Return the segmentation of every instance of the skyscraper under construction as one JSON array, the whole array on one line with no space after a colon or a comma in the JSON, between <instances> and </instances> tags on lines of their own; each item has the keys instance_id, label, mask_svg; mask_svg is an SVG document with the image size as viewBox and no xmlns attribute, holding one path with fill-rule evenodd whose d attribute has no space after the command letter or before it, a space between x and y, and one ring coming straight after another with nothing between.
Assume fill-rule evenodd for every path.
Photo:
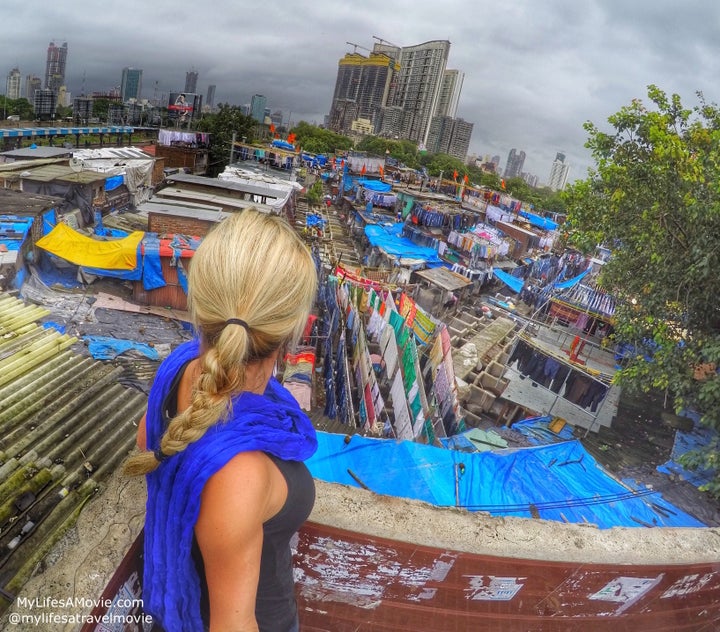
<instances>
[{"instance_id":1,"label":"skyscraper under construction","mask_svg":"<svg viewBox=\"0 0 720 632\"><path fill-rule=\"evenodd\" d=\"M57 98L60 86L65 85L65 77L68 46L66 42L60 46L56 46L54 42L50 42L47 50L47 54L45 78L45 88L51 90Z\"/></svg>"}]
</instances>

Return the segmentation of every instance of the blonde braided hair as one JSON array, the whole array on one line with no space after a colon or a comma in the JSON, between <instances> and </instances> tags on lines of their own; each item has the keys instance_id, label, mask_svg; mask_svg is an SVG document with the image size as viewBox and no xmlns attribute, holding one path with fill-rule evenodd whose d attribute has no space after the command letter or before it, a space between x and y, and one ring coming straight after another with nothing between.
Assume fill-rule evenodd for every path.
<instances>
[{"instance_id":1,"label":"blonde braided hair","mask_svg":"<svg viewBox=\"0 0 720 632\"><path fill-rule=\"evenodd\" d=\"M245 389L247 363L269 357L284 344L296 342L302 333L316 293L317 278L313 260L307 248L289 224L279 217L248 209L225 220L206 236L194 255L190 265L188 299L193 322L201 338L200 376L192 391L190 405L171 420L161 440L160 454L147 451L132 456L125 464L124 472L131 476L149 473L159 465L159 459L182 452L188 445L200 439L209 428L228 414L232 396Z\"/></svg>"}]
</instances>

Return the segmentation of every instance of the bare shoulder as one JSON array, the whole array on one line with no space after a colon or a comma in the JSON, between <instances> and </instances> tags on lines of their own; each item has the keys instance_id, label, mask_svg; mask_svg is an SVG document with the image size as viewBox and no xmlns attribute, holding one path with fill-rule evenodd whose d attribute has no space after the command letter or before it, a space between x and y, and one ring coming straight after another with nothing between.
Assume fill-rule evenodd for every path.
<instances>
[{"instance_id":1,"label":"bare shoulder","mask_svg":"<svg viewBox=\"0 0 720 632\"><path fill-rule=\"evenodd\" d=\"M257 528L277 511L277 484L272 462L264 453L255 451L240 453L234 457L208 480L202 492L200 513L195 531L209 528L217 534L218 530L225 531L230 535L230 531ZM227 521L227 515L235 516L232 521Z\"/></svg>"}]
</instances>

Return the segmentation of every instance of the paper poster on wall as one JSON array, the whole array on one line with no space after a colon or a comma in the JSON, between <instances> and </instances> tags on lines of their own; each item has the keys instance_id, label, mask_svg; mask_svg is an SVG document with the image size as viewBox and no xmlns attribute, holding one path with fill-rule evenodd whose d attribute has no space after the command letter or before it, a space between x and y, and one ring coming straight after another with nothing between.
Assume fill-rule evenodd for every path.
<instances>
[{"instance_id":1,"label":"paper poster on wall","mask_svg":"<svg viewBox=\"0 0 720 632\"><path fill-rule=\"evenodd\" d=\"M473 600L494 601L508 601L514 598L524 585L525 577L501 577L490 575L488 576L480 575L478 576L467 576L470 581L470 587L465 589L469 599Z\"/></svg>"}]
</instances>

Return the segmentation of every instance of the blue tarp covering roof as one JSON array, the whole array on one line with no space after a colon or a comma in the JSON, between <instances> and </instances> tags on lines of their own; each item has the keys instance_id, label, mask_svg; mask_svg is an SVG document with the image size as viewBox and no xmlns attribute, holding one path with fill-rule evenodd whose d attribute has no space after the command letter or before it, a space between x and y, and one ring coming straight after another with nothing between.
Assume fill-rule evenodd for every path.
<instances>
[{"instance_id":1,"label":"blue tarp covering roof","mask_svg":"<svg viewBox=\"0 0 720 632\"><path fill-rule=\"evenodd\" d=\"M560 282L553 283L553 287L560 289L565 289L573 286L580 282L587 274L590 270L590 266L587 269L578 275L570 279Z\"/></svg>"},{"instance_id":2,"label":"blue tarp covering roof","mask_svg":"<svg viewBox=\"0 0 720 632\"><path fill-rule=\"evenodd\" d=\"M501 270L495 268L492 273L500 280L508 286L512 290L518 293L521 291L524 284L524 280L520 278L517 278Z\"/></svg>"},{"instance_id":3,"label":"blue tarp covering roof","mask_svg":"<svg viewBox=\"0 0 720 632\"><path fill-rule=\"evenodd\" d=\"M443 262L439 259L437 251L431 248L419 246L410 240L388 232L384 227L376 224L368 224L365 228L365 233L371 245L379 247L388 254L400 258L416 259L438 264Z\"/></svg>"},{"instance_id":4,"label":"blue tarp covering roof","mask_svg":"<svg viewBox=\"0 0 720 632\"><path fill-rule=\"evenodd\" d=\"M512 424L511 428L527 437L529 441L535 445L544 445L561 441L568 441L573 439L573 431L571 426L565 425L559 432L555 432L548 427L553 417L546 416L529 418L518 421Z\"/></svg>"},{"instance_id":5,"label":"blue tarp covering roof","mask_svg":"<svg viewBox=\"0 0 720 632\"><path fill-rule=\"evenodd\" d=\"M553 230L557 229L558 225L557 223L547 218L531 213L524 211L520 211L519 214L522 217L526 218L531 225L538 227L544 230Z\"/></svg>"},{"instance_id":6,"label":"blue tarp covering roof","mask_svg":"<svg viewBox=\"0 0 720 632\"><path fill-rule=\"evenodd\" d=\"M590 522L604 529L618 526L635 527L646 525L682 527L703 527L702 523L665 501L657 491L644 489L634 492L607 474L585 450L579 441L571 441L533 448L471 453L445 449L413 442L375 439L354 435L347 444L345 435L318 432L319 451L306 462L313 476L322 480L357 487L362 483L376 493L425 501L438 506L451 507L459 506L474 511L486 511L496 516L530 517L535 510L543 519L576 523ZM458 495L456 499L456 472Z\"/></svg>"},{"instance_id":7,"label":"blue tarp covering roof","mask_svg":"<svg viewBox=\"0 0 720 632\"><path fill-rule=\"evenodd\" d=\"M387 192L392 189L392 185L379 180L363 179L358 179L357 184L363 187L368 190L378 192Z\"/></svg>"},{"instance_id":8,"label":"blue tarp covering roof","mask_svg":"<svg viewBox=\"0 0 720 632\"><path fill-rule=\"evenodd\" d=\"M0 216L0 242L10 251L18 251L24 241L32 226L33 218L20 217L11 215Z\"/></svg>"}]
</instances>

